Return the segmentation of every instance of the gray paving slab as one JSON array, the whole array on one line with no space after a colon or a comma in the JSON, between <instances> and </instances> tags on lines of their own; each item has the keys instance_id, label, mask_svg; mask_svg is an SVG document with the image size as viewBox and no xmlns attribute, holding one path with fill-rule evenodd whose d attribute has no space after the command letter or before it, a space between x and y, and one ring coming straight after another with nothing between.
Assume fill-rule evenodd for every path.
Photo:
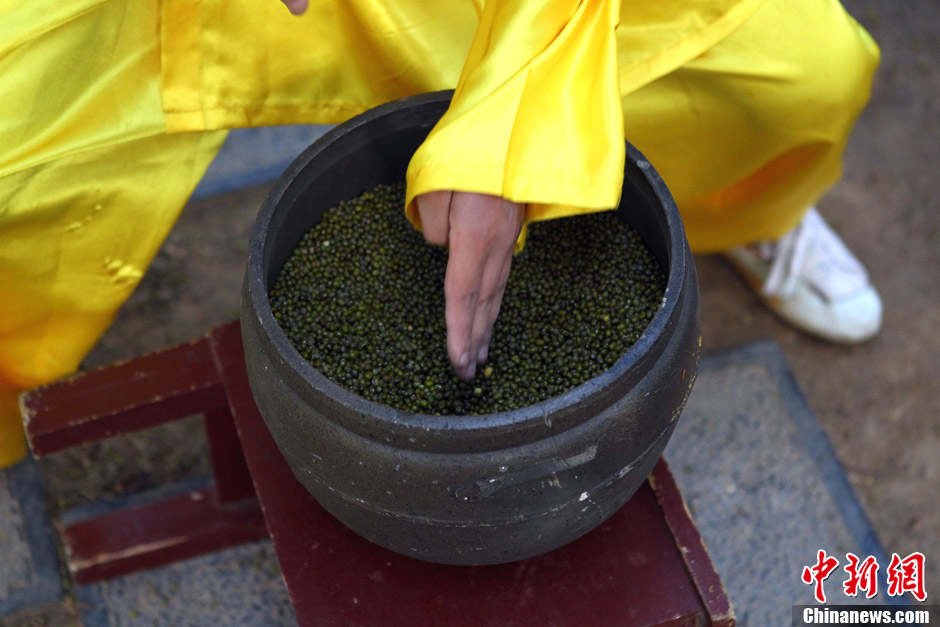
<instances>
[{"instance_id":1,"label":"gray paving slab","mask_svg":"<svg viewBox=\"0 0 940 627\"><path fill-rule=\"evenodd\" d=\"M199 199L269 182L275 180L298 155L332 126L306 125L278 126L235 129L229 132L228 137L193 193L192 198Z\"/></svg>"},{"instance_id":2,"label":"gray paving slab","mask_svg":"<svg viewBox=\"0 0 940 627\"><path fill-rule=\"evenodd\" d=\"M50 522L45 505L37 465L32 459L0 472L0 618L30 607L52 603L60 600L64 593L60 576L59 565Z\"/></svg>"},{"instance_id":3,"label":"gray paving slab","mask_svg":"<svg viewBox=\"0 0 940 627\"><path fill-rule=\"evenodd\" d=\"M840 561L839 567L824 584L827 602L849 604L903 602L887 596L884 577L888 562L837 461L827 439L798 388L776 343L763 341L705 359L688 404L665 455L734 606L739 626L769 626L790 624L792 604L814 604L814 587L800 581L804 566L814 565L820 548ZM881 566L879 592L871 601L843 594L847 551L863 559L874 555Z\"/></svg>"},{"instance_id":4,"label":"gray paving slab","mask_svg":"<svg viewBox=\"0 0 940 627\"><path fill-rule=\"evenodd\" d=\"M4 546L2 565L0 569L0 597L8 598L17 591L29 586L31 577L31 563L30 548L26 540L24 532L24 522L19 501L13 495L9 480L5 472L3 477L0 481L0 545Z\"/></svg>"}]
</instances>

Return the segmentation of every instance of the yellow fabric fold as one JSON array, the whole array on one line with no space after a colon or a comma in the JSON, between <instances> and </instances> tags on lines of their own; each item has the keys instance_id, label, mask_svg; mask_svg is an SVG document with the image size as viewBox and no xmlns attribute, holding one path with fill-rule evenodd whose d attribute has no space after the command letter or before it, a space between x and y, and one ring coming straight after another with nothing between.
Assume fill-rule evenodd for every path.
<instances>
[{"instance_id":1,"label":"yellow fabric fold","mask_svg":"<svg viewBox=\"0 0 940 627\"><path fill-rule=\"evenodd\" d=\"M138 283L186 201L227 134L223 131L167 135L162 112L159 14L154 4L134 1L98 1L34 7L33 3L19 3L16 16L25 19L15 37L0 37L0 102L16 104L0 113L0 468L26 454L17 396L22 390L46 383L74 371Z\"/></svg>"},{"instance_id":2,"label":"yellow fabric fold","mask_svg":"<svg viewBox=\"0 0 940 627\"><path fill-rule=\"evenodd\" d=\"M372 107L402 96L454 88L480 13L471 0L450 2L445 6L416 0L394 1L362 0L314 0L305 16L293 17L275 0L211 0L195 3L190 0L164 0L162 11L163 90L166 125L170 132L300 123L331 124L341 122Z\"/></svg>"},{"instance_id":3,"label":"yellow fabric fold","mask_svg":"<svg viewBox=\"0 0 940 627\"><path fill-rule=\"evenodd\" d=\"M526 222L578 211L610 209L618 205L623 174L624 150L615 31L620 12L617 0L529 2L525 0L488 0L449 108L411 160L407 175L406 215L420 229L420 220L413 202L414 196L434 190L460 190L497 195L527 205Z\"/></svg>"},{"instance_id":4,"label":"yellow fabric fold","mask_svg":"<svg viewBox=\"0 0 940 627\"><path fill-rule=\"evenodd\" d=\"M185 203L226 136L224 130L209 133L163 134L63 158L3 179L3 192L15 186L15 194L0 196L5 211L0 213L0 357L0 401L73 372L112 320L117 310L136 287ZM0 403L0 459L14 457L22 448L20 417L14 402Z\"/></svg>"},{"instance_id":5,"label":"yellow fabric fold","mask_svg":"<svg viewBox=\"0 0 940 627\"><path fill-rule=\"evenodd\" d=\"M710 49L751 18L757 10L766 4L768 0L666 0L661 2L623 2L620 22L617 32L618 56L621 94L627 95L676 69ZM792 14L797 15L800 10L793 10Z\"/></svg>"},{"instance_id":6,"label":"yellow fabric fold","mask_svg":"<svg viewBox=\"0 0 940 627\"><path fill-rule=\"evenodd\" d=\"M0 119L0 177L91 149L166 132L162 113L152 105L161 103L160 63L158 35L160 26L155 8L145 2L138 6L103 0L77 0L69 3L18 3L12 15L0 15L0 23L10 36L0 36L0 102L4 103ZM13 28L18 23L24 30Z\"/></svg>"},{"instance_id":7,"label":"yellow fabric fold","mask_svg":"<svg viewBox=\"0 0 940 627\"><path fill-rule=\"evenodd\" d=\"M625 136L644 153L666 182L680 209L689 242L695 252L716 252L758 240L775 239L791 229L803 215L840 178L843 152L854 124L869 98L872 81L880 56L876 43L836 0L774 0L763 3L747 20L712 47L641 88L623 96Z\"/></svg>"}]
</instances>

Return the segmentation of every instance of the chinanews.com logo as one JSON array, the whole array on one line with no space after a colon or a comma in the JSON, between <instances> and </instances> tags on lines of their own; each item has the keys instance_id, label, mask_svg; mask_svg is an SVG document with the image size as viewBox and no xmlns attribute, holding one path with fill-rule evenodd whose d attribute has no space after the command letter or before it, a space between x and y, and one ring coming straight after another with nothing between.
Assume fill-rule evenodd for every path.
<instances>
[{"instance_id":1,"label":"chinanews.com logo","mask_svg":"<svg viewBox=\"0 0 940 627\"><path fill-rule=\"evenodd\" d=\"M868 556L863 559L852 553L846 553L842 570L845 574L841 591L845 596L854 598L873 599L882 591L887 600L896 604L859 606L849 605L825 605L829 599L826 593L826 584L834 574L839 572L840 561L837 557L828 555L825 550L818 550L815 563L804 567L801 574L801 582L813 586L814 598L821 606L793 605L793 626L826 624L862 625L881 624L904 625L940 625L940 606L921 605L905 607L895 603L906 594L922 603L928 598L924 579L925 557L923 553L915 552L904 558L894 552L884 571L885 588L881 591L878 574L881 566L875 556Z\"/></svg>"},{"instance_id":2,"label":"chinanews.com logo","mask_svg":"<svg viewBox=\"0 0 940 627\"><path fill-rule=\"evenodd\" d=\"M912 608L900 609L896 606L879 605L863 607L842 605L826 607L814 606L793 606L793 627L836 624L856 626L885 625L940 625L940 606L919 606Z\"/></svg>"}]
</instances>

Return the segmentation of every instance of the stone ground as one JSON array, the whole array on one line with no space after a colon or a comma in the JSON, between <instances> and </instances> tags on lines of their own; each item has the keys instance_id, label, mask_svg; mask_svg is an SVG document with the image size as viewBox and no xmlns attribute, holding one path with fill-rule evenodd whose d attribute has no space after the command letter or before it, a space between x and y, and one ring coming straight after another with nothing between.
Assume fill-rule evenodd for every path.
<instances>
[{"instance_id":1,"label":"stone ground","mask_svg":"<svg viewBox=\"0 0 940 627\"><path fill-rule=\"evenodd\" d=\"M728 266L716 257L698 257L701 284L704 349L711 353L764 338L776 341L833 446L861 503L887 552L927 554L927 592L940 595L940 507L936 504L940 478L940 388L934 374L940 370L940 310L940 196L935 187L940 117L940 43L933 29L940 20L940 6L932 0L847 0L846 5L882 46L883 64L877 75L872 102L860 120L847 151L844 180L820 203L821 211L868 266L886 304L885 328L877 339L859 347L839 347L816 341L789 329L765 311ZM201 335L208 327L236 317L246 241L266 189L263 184L237 193L191 202L138 289L84 365L89 368ZM41 469L54 511L208 472L200 422L192 420L42 460ZM73 607L67 604L34 615L22 615L14 624L78 624Z\"/></svg>"}]
</instances>

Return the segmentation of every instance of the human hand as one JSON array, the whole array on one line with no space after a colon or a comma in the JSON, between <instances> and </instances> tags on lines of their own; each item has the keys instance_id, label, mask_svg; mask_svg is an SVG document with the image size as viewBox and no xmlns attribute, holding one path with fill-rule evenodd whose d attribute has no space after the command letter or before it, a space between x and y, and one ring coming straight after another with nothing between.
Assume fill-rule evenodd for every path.
<instances>
[{"instance_id":1,"label":"human hand","mask_svg":"<svg viewBox=\"0 0 940 627\"><path fill-rule=\"evenodd\" d=\"M473 378L477 365L486 361L493 325L497 316L509 273L515 245L524 221L524 206L496 196L465 192L437 191L420 195L415 199L425 238L429 243L449 247L449 259L445 277L447 341L448 354L458 376L464 380Z\"/></svg>"},{"instance_id":2,"label":"human hand","mask_svg":"<svg viewBox=\"0 0 940 627\"><path fill-rule=\"evenodd\" d=\"M282 1L293 15L302 15L306 10L308 6L308 0L282 0Z\"/></svg>"}]
</instances>

